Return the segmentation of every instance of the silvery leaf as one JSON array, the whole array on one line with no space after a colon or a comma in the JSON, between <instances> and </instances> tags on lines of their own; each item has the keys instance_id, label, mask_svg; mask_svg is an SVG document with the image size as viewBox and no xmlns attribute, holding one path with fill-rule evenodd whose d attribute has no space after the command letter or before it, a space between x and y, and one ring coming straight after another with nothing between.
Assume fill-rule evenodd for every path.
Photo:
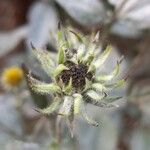
<instances>
[{"instance_id":1,"label":"silvery leaf","mask_svg":"<svg viewBox=\"0 0 150 150\"><path fill-rule=\"evenodd\" d=\"M78 22L83 25L88 26L94 25L104 21L105 18L106 20L106 13L103 5L100 1L96 0L92 0L92 3L91 0L74 0L76 1L68 0L56 0L57 3L74 19Z\"/></svg>"},{"instance_id":2,"label":"silvery leaf","mask_svg":"<svg viewBox=\"0 0 150 150\"><path fill-rule=\"evenodd\" d=\"M113 28L113 32L116 32L123 35L125 34L125 36L134 36L132 37L138 36L141 30L145 29L149 29L150 25L150 18L149 20L150 12L150 1L148 0L138 1L140 0L118 0L109 0L109 2L115 6L115 7L117 18L118 21L115 24Z\"/></svg>"},{"instance_id":3,"label":"silvery leaf","mask_svg":"<svg viewBox=\"0 0 150 150\"><path fill-rule=\"evenodd\" d=\"M51 3L45 4L47 3L41 2L36 2L38 3L34 3L30 9L28 16L29 23L29 27L28 42L32 42L36 47L40 48L46 45L50 40L50 32L52 31L56 31L57 27L58 21L57 15L55 10Z\"/></svg>"},{"instance_id":4,"label":"silvery leaf","mask_svg":"<svg viewBox=\"0 0 150 150\"><path fill-rule=\"evenodd\" d=\"M9 32L0 32L0 56L2 56L14 49L21 41L22 40L25 38L28 32L28 26L23 26L21 27Z\"/></svg>"}]
</instances>

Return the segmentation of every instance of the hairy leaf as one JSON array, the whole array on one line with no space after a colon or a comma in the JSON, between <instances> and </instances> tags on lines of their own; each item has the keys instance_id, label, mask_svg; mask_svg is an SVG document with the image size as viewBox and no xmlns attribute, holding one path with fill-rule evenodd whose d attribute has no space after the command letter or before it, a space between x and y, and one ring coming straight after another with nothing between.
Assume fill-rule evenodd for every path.
<instances>
[{"instance_id":1,"label":"hairy leaf","mask_svg":"<svg viewBox=\"0 0 150 150\"><path fill-rule=\"evenodd\" d=\"M87 123L93 126L97 126L96 127L99 125L97 121L93 120L92 118L87 115L86 110L84 105L82 105L82 114L83 118L87 121Z\"/></svg>"},{"instance_id":2,"label":"hairy leaf","mask_svg":"<svg viewBox=\"0 0 150 150\"><path fill-rule=\"evenodd\" d=\"M120 57L122 58L118 61L117 62L117 63L113 71L108 75L101 75L97 77L96 78L97 81L102 82L109 81L116 77L118 74L120 69L120 65L123 59L123 57Z\"/></svg>"},{"instance_id":3,"label":"hairy leaf","mask_svg":"<svg viewBox=\"0 0 150 150\"><path fill-rule=\"evenodd\" d=\"M105 93L100 95L101 94L99 94L95 91L91 90L89 91L88 91L86 95L91 99L95 101L100 101L106 97L107 95Z\"/></svg>"},{"instance_id":4,"label":"hairy leaf","mask_svg":"<svg viewBox=\"0 0 150 150\"><path fill-rule=\"evenodd\" d=\"M31 43L32 49L34 54L40 62L45 72L50 76L52 72L54 65L54 63L52 59L51 60L51 56L49 52L45 50L36 49Z\"/></svg>"},{"instance_id":5,"label":"hairy leaf","mask_svg":"<svg viewBox=\"0 0 150 150\"><path fill-rule=\"evenodd\" d=\"M81 106L83 102L82 95L80 94L74 94L75 99L74 100L74 114L79 114L81 111Z\"/></svg>"},{"instance_id":6,"label":"hairy leaf","mask_svg":"<svg viewBox=\"0 0 150 150\"><path fill-rule=\"evenodd\" d=\"M43 94L59 93L61 92L61 91L60 87L53 83L45 83L40 81L36 79L31 76L30 75L29 73L28 78L29 84L32 90L38 93Z\"/></svg>"},{"instance_id":7,"label":"hairy leaf","mask_svg":"<svg viewBox=\"0 0 150 150\"><path fill-rule=\"evenodd\" d=\"M91 88L96 90L97 91L102 92L108 90L106 88L103 84L99 83L93 83L91 87Z\"/></svg>"},{"instance_id":8,"label":"hairy leaf","mask_svg":"<svg viewBox=\"0 0 150 150\"><path fill-rule=\"evenodd\" d=\"M72 78L70 78L68 85L64 87L63 91L68 94L70 94L73 88L72 85Z\"/></svg>"},{"instance_id":9,"label":"hairy leaf","mask_svg":"<svg viewBox=\"0 0 150 150\"><path fill-rule=\"evenodd\" d=\"M58 64L63 64L65 61L65 53L63 48L61 47L59 48L58 57Z\"/></svg>"},{"instance_id":10,"label":"hairy leaf","mask_svg":"<svg viewBox=\"0 0 150 150\"><path fill-rule=\"evenodd\" d=\"M111 51L111 47L109 44L105 50L95 62L94 65L95 63L96 68L99 68L102 64L103 66L104 61L105 62L109 55Z\"/></svg>"},{"instance_id":11,"label":"hairy leaf","mask_svg":"<svg viewBox=\"0 0 150 150\"><path fill-rule=\"evenodd\" d=\"M68 68L62 64L61 64L54 70L53 71L53 76L56 77L64 70L67 70Z\"/></svg>"},{"instance_id":12,"label":"hairy leaf","mask_svg":"<svg viewBox=\"0 0 150 150\"><path fill-rule=\"evenodd\" d=\"M74 101L73 103L73 98L70 96L65 96L64 99L63 105L59 113L60 115L68 117L69 116L72 114L72 108Z\"/></svg>"},{"instance_id":13,"label":"hairy leaf","mask_svg":"<svg viewBox=\"0 0 150 150\"><path fill-rule=\"evenodd\" d=\"M48 115L52 113L58 109L61 103L61 102L60 98L58 98L56 97L53 101L47 108L41 109L37 109L35 110L45 115Z\"/></svg>"}]
</instances>

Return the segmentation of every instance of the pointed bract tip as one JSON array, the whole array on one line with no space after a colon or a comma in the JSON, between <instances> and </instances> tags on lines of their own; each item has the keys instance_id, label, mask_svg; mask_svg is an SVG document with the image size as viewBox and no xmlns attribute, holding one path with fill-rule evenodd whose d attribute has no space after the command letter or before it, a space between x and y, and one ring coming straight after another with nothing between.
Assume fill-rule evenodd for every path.
<instances>
[{"instance_id":1,"label":"pointed bract tip","mask_svg":"<svg viewBox=\"0 0 150 150\"><path fill-rule=\"evenodd\" d=\"M53 76L56 77L64 70L66 70L70 69L62 64L60 64L53 72Z\"/></svg>"},{"instance_id":2,"label":"pointed bract tip","mask_svg":"<svg viewBox=\"0 0 150 150\"><path fill-rule=\"evenodd\" d=\"M33 50L36 49L32 42L30 42L31 47Z\"/></svg>"},{"instance_id":3,"label":"pointed bract tip","mask_svg":"<svg viewBox=\"0 0 150 150\"><path fill-rule=\"evenodd\" d=\"M120 59L118 59L120 60L116 62L119 64L121 64L122 63L124 59L124 55L122 55Z\"/></svg>"},{"instance_id":4,"label":"pointed bract tip","mask_svg":"<svg viewBox=\"0 0 150 150\"><path fill-rule=\"evenodd\" d=\"M71 30L68 30L73 34L74 34L80 43L83 43L83 41L79 34Z\"/></svg>"},{"instance_id":5,"label":"pointed bract tip","mask_svg":"<svg viewBox=\"0 0 150 150\"><path fill-rule=\"evenodd\" d=\"M37 108L33 108L33 110L39 113L41 113L39 109Z\"/></svg>"},{"instance_id":6,"label":"pointed bract tip","mask_svg":"<svg viewBox=\"0 0 150 150\"><path fill-rule=\"evenodd\" d=\"M99 40L100 35L100 31L98 31L95 36L92 42L95 43L97 43Z\"/></svg>"},{"instance_id":7,"label":"pointed bract tip","mask_svg":"<svg viewBox=\"0 0 150 150\"><path fill-rule=\"evenodd\" d=\"M99 125L98 121L95 125L97 128Z\"/></svg>"},{"instance_id":8,"label":"pointed bract tip","mask_svg":"<svg viewBox=\"0 0 150 150\"><path fill-rule=\"evenodd\" d=\"M64 87L64 92L68 94L70 94L72 90L73 86L72 85L72 78L70 78L68 85Z\"/></svg>"},{"instance_id":9,"label":"pointed bract tip","mask_svg":"<svg viewBox=\"0 0 150 150\"><path fill-rule=\"evenodd\" d=\"M60 48L58 54L58 64L63 64L64 63L66 58L65 57L65 53L64 49Z\"/></svg>"},{"instance_id":10,"label":"pointed bract tip","mask_svg":"<svg viewBox=\"0 0 150 150\"><path fill-rule=\"evenodd\" d=\"M21 67L23 71L25 75L26 73L26 75L29 74L29 70L25 64L23 63L22 62Z\"/></svg>"},{"instance_id":11,"label":"pointed bract tip","mask_svg":"<svg viewBox=\"0 0 150 150\"><path fill-rule=\"evenodd\" d=\"M102 92L104 93L104 98L105 98L109 95L105 92Z\"/></svg>"}]
</instances>

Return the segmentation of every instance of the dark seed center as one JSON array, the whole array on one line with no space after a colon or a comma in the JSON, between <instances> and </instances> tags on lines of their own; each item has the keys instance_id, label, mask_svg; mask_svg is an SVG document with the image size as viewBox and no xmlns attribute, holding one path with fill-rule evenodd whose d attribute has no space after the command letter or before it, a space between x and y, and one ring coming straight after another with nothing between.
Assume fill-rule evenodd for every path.
<instances>
[{"instance_id":1,"label":"dark seed center","mask_svg":"<svg viewBox=\"0 0 150 150\"><path fill-rule=\"evenodd\" d=\"M74 62L68 61L64 64L70 69L68 70L64 70L60 75L60 77L65 85L67 85L69 82L70 78L72 78L72 85L76 91L81 90L85 87L85 78L89 79L90 80L91 80L93 76L91 72L88 72L88 67L86 65L82 64L77 64L79 65L72 63Z\"/></svg>"}]
</instances>

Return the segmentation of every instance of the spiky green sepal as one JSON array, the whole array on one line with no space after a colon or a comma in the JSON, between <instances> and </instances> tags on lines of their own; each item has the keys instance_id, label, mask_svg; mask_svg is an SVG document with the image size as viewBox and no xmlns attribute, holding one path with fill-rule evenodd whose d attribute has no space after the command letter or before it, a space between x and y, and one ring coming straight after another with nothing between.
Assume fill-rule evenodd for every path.
<instances>
[{"instance_id":1,"label":"spiky green sepal","mask_svg":"<svg viewBox=\"0 0 150 150\"><path fill-rule=\"evenodd\" d=\"M58 66L56 69L55 68L52 74L55 78L56 77L64 70L68 70L68 69L65 65L61 64L59 65Z\"/></svg>"},{"instance_id":2,"label":"spiky green sepal","mask_svg":"<svg viewBox=\"0 0 150 150\"><path fill-rule=\"evenodd\" d=\"M114 82L116 83L109 84L105 84L106 90L107 91L113 90L114 89L123 87L125 85L126 81L127 80L123 79L121 80Z\"/></svg>"},{"instance_id":3,"label":"spiky green sepal","mask_svg":"<svg viewBox=\"0 0 150 150\"><path fill-rule=\"evenodd\" d=\"M94 120L90 117L87 115L86 110L84 104L82 106L82 114L83 118L87 121L87 123L93 126L94 126L98 127L99 123L98 122Z\"/></svg>"},{"instance_id":4,"label":"spiky green sepal","mask_svg":"<svg viewBox=\"0 0 150 150\"><path fill-rule=\"evenodd\" d=\"M83 98L81 94L76 94L78 93L74 94L74 113L75 115L81 113L81 106L83 102Z\"/></svg>"},{"instance_id":5,"label":"spiky green sepal","mask_svg":"<svg viewBox=\"0 0 150 150\"><path fill-rule=\"evenodd\" d=\"M67 86L64 86L63 91L65 93L69 95L71 94L73 88L72 83L72 79L71 77Z\"/></svg>"},{"instance_id":6,"label":"spiky green sepal","mask_svg":"<svg viewBox=\"0 0 150 150\"><path fill-rule=\"evenodd\" d=\"M28 77L29 85L33 91L38 93L41 94L48 94L57 93L61 93L61 88L54 83L45 83L38 80L34 78L29 74Z\"/></svg>"},{"instance_id":7,"label":"spiky green sepal","mask_svg":"<svg viewBox=\"0 0 150 150\"><path fill-rule=\"evenodd\" d=\"M107 91L106 87L102 84L100 83L93 83L91 87L93 89L100 92Z\"/></svg>"},{"instance_id":8,"label":"spiky green sepal","mask_svg":"<svg viewBox=\"0 0 150 150\"><path fill-rule=\"evenodd\" d=\"M61 47L59 48L58 57L58 64L63 64L64 63L66 58L65 57L65 52L63 48Z\"/></svg>"},{"instance_id":9,"label":"spiky green sepal","mask_svg":"<svg viewBox=\"0 0 150 150\"><path fill-rule=\"evenodd\" d=\"M92 82L86 78L85 79L85 84L86 82L84 89L85 92L86 90L90 89L90 88L92 84Z\"/></svg>"},{"instance_id":10,"label":"spiky green sepal","mask_svg":"<svg viewBox=\"0 0 150 150\"><path fill-rule=\"evenodd\" d=\"M94 53L89 53L87 57L87 59L86 57L84 61L83 59L83 63L87 65L88 66L91 64L94 59Z\"/></svg>"},{"instance_id":11,"label":"spiky green sepal","mask_svg":"<svg viewBox=\"0 0 150 150\"><path fill-rule=\"evenodd\" d=\"M91 99L92 99L96 101L100 101L104 99L107 95L104 93L101 94L101 95L96 92L97 91L91 90L89 91L88 91L86 95Z\"/></svg>"},{"instance_id":12,"label":"spiky green sepal","mask_svg":"<svg viewBox=\"0 0 150 150\"><path fill-rule=\"evenodd\" d=\"M53 101L47 108L41 109L36 108L35 110L45 115L49 115L55 112L60 106L61 102L62 102L60 98L56 97L55 97Z\"/></svg>"},{"instance_id":13,"label":"spiky green sepal","mask_svg":"<svg viewBox=\"0 0 150 150\"><path fill-rule=\"evenodd\" d=\"M105 62L109 55L111 51L111 47L112 46L108 45L105 50L95 62L94 65L97 67L95 68L99 68L102 64L103 66L104 61Z\"/></svg>"},{"instance_id":14,"label":"spiky green sepal","mask_svg":"<svg viewBox=\"0 0 150 150\"><path fill-rule=\"evenodd\" d=\"M31 42L31 46L34 54L40 62L42 66L42 67L46 73L50 76L53 70L55 64L54 63L52 59L51 60L51 56L49 52L45 50L36 49Z\"/></svg>"},{"instance_id":15,"label":"spiky green sepal","mask_svg":"<svg viewBox=\"0 0 150 150\"><path fill-rule=\"evenodd\" d=\"M73 97L69 96L66 96L65 95L63 104L59 112L59 115L66 116L64 117L69 117L72 113L72 108L74 101L73 102Z\"/></svg>"},{"instance_id":16,"label":"spiky green sepal","mask_svg":"<svg viewBox=\"0 0 150 150\"><path fill-rule=\"evenodd\" d=\"M121 63L123 59L123 57L118 61L117 62L117 63L113 71L108 75L102 75L98 76L94 79L96 79L96 81L100 82L104 82L109 81L113 79L119 74L120 66Z\"/></svg>"},{"instance_id":17,"label":"spiky green sepal","mask_svg":"<svg viewBox=\"0 0 150 150\"><path fill-rule=\"evenodd\" d=\"M94 64L90 64L89 69L88 67L88 72L91 72L95 74L96 70L96 68Z\"/></svg>"}]
</instances>

